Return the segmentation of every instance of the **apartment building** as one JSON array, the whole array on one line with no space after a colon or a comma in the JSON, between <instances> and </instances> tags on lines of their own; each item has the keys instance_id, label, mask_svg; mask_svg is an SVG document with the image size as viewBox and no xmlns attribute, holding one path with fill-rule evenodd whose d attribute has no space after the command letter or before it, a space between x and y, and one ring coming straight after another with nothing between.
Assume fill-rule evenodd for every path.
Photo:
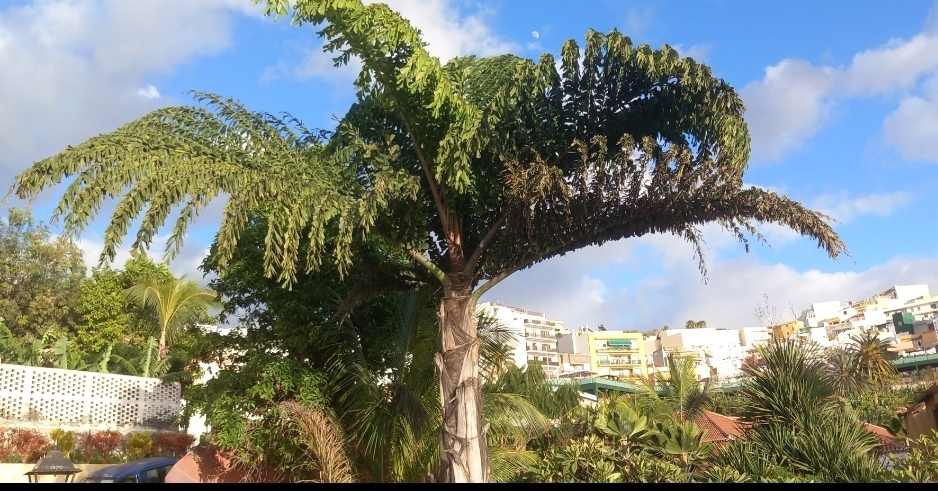
<instances>
[{"instance_id":1,"label":"apartment building","mask_svg":"<svg viewBox=\"0 0 938 491\"><path fill-rule=\"evenodd\" d=\"M563 353L574 355L589 355L590 372L600 376L608 376L627 379L635 379L647 377L648 373L644 338L643 333L615 331L604 331L596 332L576 331L563 336L558 341L558 349Z\"/></svg>"},{"instance_id":2,"label":"apartment building","mask_svg":"<svg viewBox=\"0 0 938 491\"><path fill-rule=\"evenodd\" d=\"M484 309L496 318L505 327L513 332L514 338L511 343L514 353L514 360L517 366L523 367L535 361L540 364L549 378L557 378L560 374L560 363L557 347L557 339L561 334L566 332L561 321L547 319L544 313L517 307L510 306L500 302L489 302L478 305L480 309Z\"/></svg>"},{"instance_id":3,"label":"apartment building","mask_svg":"<svg viewBox=\"0 0 938 491\"><path fill-rule=\"evenodd\" d=\"M709 378L732 379L740 376L742 364L754 345L766 341L768 337L768 330L755 328L736 329L702 328L700 329L676 329L661 332L658 337L658 348L652 356L656 365L667 366L669 355L692 358L695 362L698 379Z\"/></svg>"}]
</instances>

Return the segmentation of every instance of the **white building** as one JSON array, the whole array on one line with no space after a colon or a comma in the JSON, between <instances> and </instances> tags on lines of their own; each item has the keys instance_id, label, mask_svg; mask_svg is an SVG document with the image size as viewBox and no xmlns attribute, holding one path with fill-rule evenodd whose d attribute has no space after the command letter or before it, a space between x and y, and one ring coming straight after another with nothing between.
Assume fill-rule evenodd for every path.
<instances>
[{"instance_id":1,"label":"white building","mask_svg":"<svg viewBox=\"0 0 938 491\"><path fill-rule=\"evenodd\" d=\"M506 305L500 302L487 302L479 305L479 309L484 309L504 326L515 334L512 344L514 355L515 364L520 367L524 367L530 362L535 361L540 364L549 378L557 378L560 374L557 350L557 340L559 336L566 332L561 321L547 319L544 313Z\"/></svg>"},{"instance_id":2,"label":"white building","mask_svg":"<svg viewBox=\"0 0 938 491\"><path fill-rule=\"evenodd\" d=\"M740 369L752 345L746 346L745 342L763 342L769 337L764 332L754 328L739 329L700 328L702 329L677 329L664 331L659 334L657 348L653 356L655 365L666 366L668 355L688 356L695 360L699 378L733 379L741 375Z\"/></svg>"}]
</instances>

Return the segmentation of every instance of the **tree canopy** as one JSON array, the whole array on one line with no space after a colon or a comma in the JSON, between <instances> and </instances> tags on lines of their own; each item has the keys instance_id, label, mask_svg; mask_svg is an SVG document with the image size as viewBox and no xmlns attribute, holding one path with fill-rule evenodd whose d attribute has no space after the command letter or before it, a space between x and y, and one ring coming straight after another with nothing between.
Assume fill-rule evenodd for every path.
<instances>
[{"instance_id":1,"label":"tree canopy","mask_svg":"<svg viewBox=\"0 0 938 491\"><path fill-rule=\"evenodd\" d=\"M141 217L133 248L145 248L174 210L180 209L167 246L169 256L178 252L190 221L211 200L224 193L230 197L217 235L215 257L221 271L230 264L247 224L260 212L266 220L264 274L291 288L301 272L317 270L329 255L340 276L349 273L357 247L377 236L397 254L407 255L443 288L440 316L444 456L450 472L446 480L486 481L488 471L481 419L479 352L474 304L486 291L516 271L584 247L652 233L677 234L692 243L705 274L699 225L718 222L748 248L750 235L761 241L756 225L775 222L816 240L819 247L834 258L847 250L824 216L773 192L742 185L751 141L743 118L744 106L735 90L703 64L681 56L671 47L636 46L620 31L588 31L583 47L571 39L562 46L559 60L546 53L537 62L512 56L455 58L445 65L429 54L418 30L384 4L345 0L265 0L268 14L291 15L294 23L316 25L339 66L356 56L363 64L355 85L359 98L333 131L313 131L288 114L279 116L251 111L232 99L196 91L197 106L163 107L106 135L97 136L39 162L18 176L12 191L24 199L73 176L55 213L68 233L78 233L93 219L105 198L120 197L105 234L102 259L112 258L134 219Z\"/></svg>"}]
</instances>

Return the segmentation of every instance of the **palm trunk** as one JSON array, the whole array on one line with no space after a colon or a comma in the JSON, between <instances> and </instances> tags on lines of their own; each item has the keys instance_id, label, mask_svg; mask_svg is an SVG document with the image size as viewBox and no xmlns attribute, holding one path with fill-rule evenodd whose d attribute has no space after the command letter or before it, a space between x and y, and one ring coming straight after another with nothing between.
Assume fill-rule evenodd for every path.
<instances>
[{"instance_id":1,"label":"palm trunk","mask_svg":"<svg viewBox=\"0 0 938 491\"><path fill-rule=\"evenodd\" d=\"M161 329L158 347L158 361L161 361L168 355L168 351L166 343L166 329Z\"/></svg>"},{"instance_id":2,"label":"palm trunk","mask_svg":"<svg viewBox=\"0 0 938 491\"><path fill-rule=\"evenodd\" d=\"M471 295L471 286L466 282L457 285L454 277L453 286L445 290L440 310L440 324L442 344L442 352L436 356L436 363L440 372L440 386L443 411L443 423L441 431L442 471L441 481L461 483L484 483L488 481L489 473L487 444L482 423L482 407L479 369L480 342L477 337L477 322Z\"/></svg>"}]
</instances>

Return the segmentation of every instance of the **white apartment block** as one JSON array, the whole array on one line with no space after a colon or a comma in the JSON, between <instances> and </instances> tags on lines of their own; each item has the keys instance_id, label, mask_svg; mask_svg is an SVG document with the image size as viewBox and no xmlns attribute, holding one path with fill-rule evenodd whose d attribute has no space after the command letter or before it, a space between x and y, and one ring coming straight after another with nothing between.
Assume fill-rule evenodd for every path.
<instances>
[{"instance_id":1,"label":"white apartment block","mask_svg":"<svg viewBox=\"0 0 938 491\"><path fill-rule=\"evenodd\" d=\"M892 314L899 312L912 312L918 321L933 318L938 311L938 301L932 299L927 285L920 285L897 285L881 293L866 299L848 302L844 305L837 301L815 303L801 314L799 320L803 321L807 328L825 328L829 339L843 338L860 331L874 328L895 334L892 322Z\"/></svg>"},{"instance_id":2,"label":"white apartment block","mask_svg":"<svg viewBox=\"0 0 938 491\"><path fill-rule=\"evenodd\" d=\"M653 355L655 365L666 366L669 354L688 356L695 360L699 378L733 379L740 376L742 364L753 348L768 341L771 336L766 328L722 329L715 328L704 328L700 329L675 329L661 332L658 337L656 350Z\"/></svg>"},{"instance_id":3,"label":"white apartment block","mask_svg":"<svg viewBox=\"0 0 938 491\"><path fill-rule=\"evenodd\" d=\"M479 309L484 309L497 319L506 328L512 331L515 335L512 345L515 363L519 367L524 367L534 360L540 364L549 378L557 378L560 374L560 366L557 347L557 340L560 335L567 333L561 321L547 319L544 313L506 305L500 302L487 302L479 305Z\"/></svg>"}]
</instances>

